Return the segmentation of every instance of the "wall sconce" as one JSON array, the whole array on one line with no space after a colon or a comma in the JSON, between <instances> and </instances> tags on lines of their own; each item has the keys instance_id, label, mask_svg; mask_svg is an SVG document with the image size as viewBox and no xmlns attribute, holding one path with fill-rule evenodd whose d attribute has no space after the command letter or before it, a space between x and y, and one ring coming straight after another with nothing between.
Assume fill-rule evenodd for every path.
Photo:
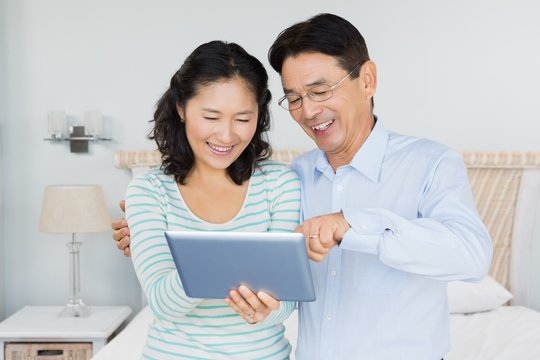
<instances>
[{"instance_id":1,"label":"wall sconce","mask_svg":"<svg viewBox=\"0 0 540 360\"><path fill-rule=\"evenodd\" d=\"M49 138L45 138L46 141L57 142L70 141L70 152L75 153L89 153L89 142L108 141L113 139L101 137L103 130L103 118L100 111L85 111L84 120L85 125L75 125L70 127L69 136L64 136L66 125L66 115L65 111L49 111L48 116L48 128L50 136Z\"/></svg>"}]
</instances>

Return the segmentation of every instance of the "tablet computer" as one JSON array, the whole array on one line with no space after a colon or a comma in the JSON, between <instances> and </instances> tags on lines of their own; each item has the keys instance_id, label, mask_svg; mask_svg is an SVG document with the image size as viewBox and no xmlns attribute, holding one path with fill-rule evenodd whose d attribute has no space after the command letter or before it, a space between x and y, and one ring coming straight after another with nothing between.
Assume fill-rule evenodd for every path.
<instances>
[{"instance_id":1,"label":"tablet computer","mask_svg":"<svg viewBox=\"0 0 540 360\"><path fill-rule=\"evenodd\" d=\"M228 298L230 289L236 289L243 284L255 292L264 291L279 300L294 301L315 301L315 295L309 262L303 234L296 233L256 232L184 231L165 231L165 235L186 294L194 298Z\"/></svg>"}]
</instances>

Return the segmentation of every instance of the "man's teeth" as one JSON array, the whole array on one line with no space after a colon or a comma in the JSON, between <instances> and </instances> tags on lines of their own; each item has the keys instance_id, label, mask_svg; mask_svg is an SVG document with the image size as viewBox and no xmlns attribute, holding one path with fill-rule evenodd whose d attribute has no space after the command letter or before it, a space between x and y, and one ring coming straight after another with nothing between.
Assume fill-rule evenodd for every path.
<instances>
[{"instance_id":1,"label":"man's teeth","mask_svg":"<svg viewBox=\"0 0 540 360\"><path fill-rule=\"evenodd\" d=\"M212 144L208 143L209 147L210 147L214 150L220 152L226 152L232 149L232 146L226 147L217 146Z\"/></svg>"},{"instance_id":2,"label":"man's teeth","mask_svg":"<svg viewBox=\"0 0 540 360\"><path fill-rule=\"evenodd\" d=\"M328 126L332 124L334 120L331 120L326 122L313 127L312 128L313 130L322 131L320 130L325 130Z\"/></svg>"}]
</instances>

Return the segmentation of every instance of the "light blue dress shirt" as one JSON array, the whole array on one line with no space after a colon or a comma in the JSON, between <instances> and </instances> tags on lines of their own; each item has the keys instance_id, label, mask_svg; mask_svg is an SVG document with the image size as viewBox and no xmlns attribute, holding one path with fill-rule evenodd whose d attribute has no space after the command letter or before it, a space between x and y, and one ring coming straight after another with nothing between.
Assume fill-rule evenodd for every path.
<instances>
[{"instance_id":1,"label":"light blue dress shirt","mask_svg":"<svg viewBox=\"0 0 540 360\"><path fill-rule=\"evenodd\" d=\"M489 234L479 218L472 196L463 160L459 154L435 142L388 132L378 120L373 130L349 165L341 167L334 172L322 151L316 149L296 159L292 164L302 180L303 219L341 211L351 226L340 245L332 249L321 263L310 262L318 300L299 305L299 336L296 356L298 360L356 359L373 360L440 360L449 350L449 319L447 299L447 280L479 280L487 274L492 254L492 246Z\"/></svg>"}]
</instances>

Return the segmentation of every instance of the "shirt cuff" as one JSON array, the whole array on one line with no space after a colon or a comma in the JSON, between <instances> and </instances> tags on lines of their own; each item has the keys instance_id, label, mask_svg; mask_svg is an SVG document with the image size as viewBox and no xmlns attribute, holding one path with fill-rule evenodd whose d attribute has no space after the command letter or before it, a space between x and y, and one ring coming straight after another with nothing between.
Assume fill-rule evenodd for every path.
<instances>
[{"instance_id":1,"label":"shirt cuff","mask_svg":"<svg viewBox=\"0 0 540 360\"><path fill-rule=\"evenodd\" d=\"M372 254L378 254L378 247L385 231L391 231L387 221L380 214L364 209L361 210L348 208L342 210L345 220L350 224L351 228L346 232L340 244L340 247L345 250L357 251Z\"/></svg>"}]
</instances>

